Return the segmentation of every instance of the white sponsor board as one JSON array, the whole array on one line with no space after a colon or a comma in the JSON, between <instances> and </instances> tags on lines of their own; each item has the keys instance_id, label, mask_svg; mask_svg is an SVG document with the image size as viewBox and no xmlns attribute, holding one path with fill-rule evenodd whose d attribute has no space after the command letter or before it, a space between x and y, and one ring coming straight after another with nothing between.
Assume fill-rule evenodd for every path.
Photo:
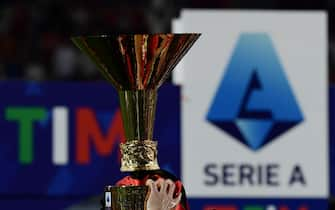
<instances>
[{"instance_id":1,"label":"white sponsor board","mask_svg":"<svg viewBox=\"0 0 335 210\"><path fill-rule=\"evenodd\" d=\"M175 32L198 32L203 34L183 60L181 75L177 75L178 82L182 84L182 178L189 195L193 197L310 197L324 198L328 196L328 102L327 69L327 14L322 12L246 11L194 10L184 10L179 19L175 21Z\"/></svg>"}]
</instances>

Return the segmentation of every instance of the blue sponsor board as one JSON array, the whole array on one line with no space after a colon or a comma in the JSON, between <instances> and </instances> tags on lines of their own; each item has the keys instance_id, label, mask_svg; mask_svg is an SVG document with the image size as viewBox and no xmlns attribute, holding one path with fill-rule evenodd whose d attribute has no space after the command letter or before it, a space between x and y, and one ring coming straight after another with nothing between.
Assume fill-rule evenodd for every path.
<instances>
[{"instance_id":1,"label":"blue sponsor board","mask_svg":"<svg viewBox=\"0 0 335 210\"><path fill-rule=\"evenodd\" d=\"M16 82L0 82L0 136L0 163L1 167L0 184L0 209L20 209L24 206L28 209L56 209L61 209L77 201L93 196L100 195L106 185L114 183L127 174L120 173L119 154L118 146L123 137L117 93L112 86L104 82L82 83L38 83ZM180 173L180 103L180 94L178 86L164 85L159 90L154 136L158 141L160 166L179 177ZM57 126L65 129L64 133L55 132ZM63 148L57 150L57 145Z\"/></svg>"}]
</instances>

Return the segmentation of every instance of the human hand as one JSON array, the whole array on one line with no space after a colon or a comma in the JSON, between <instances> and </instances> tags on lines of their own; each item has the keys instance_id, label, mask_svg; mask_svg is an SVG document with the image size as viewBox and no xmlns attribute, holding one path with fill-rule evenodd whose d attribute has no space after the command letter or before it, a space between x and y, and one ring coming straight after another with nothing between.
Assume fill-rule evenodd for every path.
<instances>
[{"instance_id":1,"label":"human hand","mask_svg":"<svg viewBox=\"0 0 335 210\"><path fill-rule=\"evenodd\" d=\"M153 179L148 179L145 184L149 186L150 194L147 203L147 210L168 210L176 207L179 202L180 202L182 194L181 193L175 198L174 199L175 183L169 179L165 180L161 178L156 181L151 180Z\"/></svg>"}]
</instances>

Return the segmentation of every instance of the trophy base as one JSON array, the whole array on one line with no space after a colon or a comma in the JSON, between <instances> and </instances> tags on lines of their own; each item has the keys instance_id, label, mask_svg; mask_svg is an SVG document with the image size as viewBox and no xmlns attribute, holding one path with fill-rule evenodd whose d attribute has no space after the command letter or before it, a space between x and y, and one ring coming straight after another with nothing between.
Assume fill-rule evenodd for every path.
<instances>
[{"instance_id":1,"label":"trophy base","mask_svg":"<svg viewBox=\"0 0 335 210\"><path fill-rule=\"evenodd\" d=\"M146 186L108 186L105 188L104 197L104 209L107 210L147 210L147 205L146 205L148 194L148 187Z\"/></svg>"}]
</instances>

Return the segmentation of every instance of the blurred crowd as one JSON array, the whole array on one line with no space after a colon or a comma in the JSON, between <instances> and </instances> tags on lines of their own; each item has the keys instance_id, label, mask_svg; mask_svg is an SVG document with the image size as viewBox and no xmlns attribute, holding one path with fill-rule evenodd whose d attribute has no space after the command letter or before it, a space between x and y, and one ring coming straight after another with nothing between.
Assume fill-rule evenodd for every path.
<instances>
[{"instance_id":1,"label":"blurred crowd","mask_svg":"<svg viewBox=\"0 0 335 210\"><path fill-rule=\"evenodd\" d=\"M0 78L5 79L21 79L42 80L49 79L76 80L95 79L98 75L94 65L74 47L69 38L76 35L93 35L98 33L135 32L149 32L150 22L149 16L144 12L148 8L136 7L128 7L127 4L119 4L116 6L108 6L108 2L104 4L104 1L52 1L43 0L32 3L22 1L10 2L6 4L2 2L0 13ZM166 24L160 24L164 27L157 30L168 31L170 28L164 28Z\"/></svg>"},{"instance_id":2,"label":"blurred crowd","mask_svg":"<svg viewBox=\"0 0 335 210\"><path fill-rule=\"evenodd\" d=\"M226 0L171 0L139 0L135 1L127 0L122 1L104 0L73 0L69 1L61 0L38 0L32 1L0 0L0 79L18 79L41 80L51 79L68 80L92 80L100 78L94 65L74 47L68 38L77 35L91 35L104 33L133 32L151 33L156 32L170 32L172 18L177 17L180 9L184 7L195 8L282 8L298 8L319 9L334 5L325 1L316 1L308 0L291 3L287 0L260 0L256 1Z\"/></svg>"}]
</instances>

